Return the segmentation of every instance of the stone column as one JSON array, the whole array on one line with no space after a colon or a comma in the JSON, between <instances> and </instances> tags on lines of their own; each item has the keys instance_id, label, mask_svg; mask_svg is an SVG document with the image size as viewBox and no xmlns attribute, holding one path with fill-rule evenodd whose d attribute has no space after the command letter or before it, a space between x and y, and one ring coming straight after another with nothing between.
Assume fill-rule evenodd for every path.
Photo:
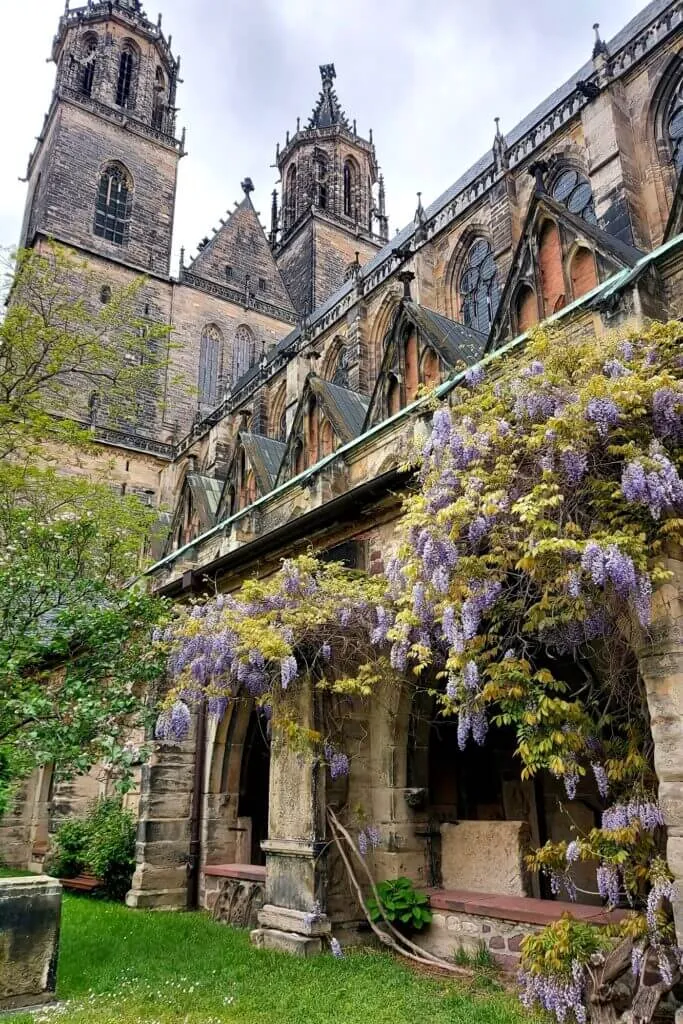
<instances>
[{"instance_id":1,"label":"stone column","mask_svg":"<svg viewBox=\"0 0 683 1024\"><path fill-rule=\"evenodd\" d=\"M646 688L655 752L655 767L659 782L659 798L668 830L667 858L677 884L679 897L674 904L674 915L678 942L683 944L683 554L680 550L666 560L666 566L673 574L670 581L657 589L653 597L652 620L649 642L639 650L639 666Z\"/></svg>"},{"instance_id":2,"label":"stone column","mask_svg":"<svg viewBox=\"0 0 683 1024\"><path fill-rule=\"evenodd\" d=\"M166 743L158 744L149 764L142 768L136 854L137 865L126 901L130 907L183 909L187 902L187 870L190 842L190 819L195 757L195 736L196 718L193 718L193 730L187 741L178 744Z\"/></svg>"},{"instance_id":3,"label":"stone column","mask_svg":"<svg viewBox=\"0 0 683 1024\"><path fill-rule=\"evenodd\" d=\"M309 956L323 951L322 937L330 933L330 922L324 910L326 897L325 842L325 785L323 773L308 753L298 754L277 726L290 719L303 729L315 729L315 694L311 679L296 680L289 692L276 692L273 701L273 736L271 750L268 840L262 844L266 854L266 878L265 903L259 915L259 928L252 933L252 940L259 946L279 949L301 956Z\"/></svg>"}]
</instances>

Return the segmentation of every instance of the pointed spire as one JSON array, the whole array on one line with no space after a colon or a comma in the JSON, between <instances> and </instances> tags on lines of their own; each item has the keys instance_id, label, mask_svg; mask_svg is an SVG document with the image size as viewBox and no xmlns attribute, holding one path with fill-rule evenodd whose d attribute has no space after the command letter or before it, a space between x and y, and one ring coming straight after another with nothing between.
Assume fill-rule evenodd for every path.
<instances>
[{"instance_id":1,"label":"pointed spire","mask_svg":"<svg viewBox=\"0 0 683 1024\"><path fill-rule=\"evenodd\" d=\"M417 192L418 202L415 214L414 221L416 228L414 236L416 246L427 239L426 216L422 202L421 196L421 192Z\"/></svg>"},{"instance_id":2,"label":"pointed spire","mask_svg":"<svg viewBox=\"0 0 683 1024\"><path fill-rule=\"evenodd\" d=\"M492 152L493 152L494 166L496 173L501 173L509 168L509 157L507 151L507 143L505 138L500 129L500 117L494 117L496 128Z\"/></svg>"},{"instance_id":3,"label":"pointed spire","mask_svg":"<svg viewBox=\"0 0 683 1024\"><path fill-rule=\"evenodd\" d=\"M378 205L373 211L373 216L378 222L379 229L378 233L381 240L386 242L389 238L389 221L386 212L386 199L384 177L380 172L379 176Z\"/></svg>"},{"instance_id":4,"label":"pointed spire","mask_svg":"<svg viewBox=\"0 0 683 1024\"><path fill-rule=\"evenodd\" d=\"M593 27L595 34L595 41L592 55L594 61L601 55L608 57L609 55L609 51L607 45L601 38L599 30L600 26L599 23L595 23Z\"/></svg>"},{"instance_id":5,"label":"pointed spire","mask_svg":"<svg viewBox=\"0 0 683 1024\"><path fill-rule=\"evenodd\" d=\"M271 218L271 227L269 236L269 240L271 247L275 246L277 242L278 224L279 217L278 212L277 191L275 188L272 193Z\"/></svg>"},{"instance_id":6,"label":"pointed spire","mask_svg":"<svg viewBox=\"0 0 683 1024\"><path fill-rule=\"evenodd\" d=\"M308 124L308 129L325 128L340 124L349 129L347 117L341 107L332 83L336 77L336 72L334 64L320 65L320 71L322 82L322 88Z\"/></svg>"}]
</instances>

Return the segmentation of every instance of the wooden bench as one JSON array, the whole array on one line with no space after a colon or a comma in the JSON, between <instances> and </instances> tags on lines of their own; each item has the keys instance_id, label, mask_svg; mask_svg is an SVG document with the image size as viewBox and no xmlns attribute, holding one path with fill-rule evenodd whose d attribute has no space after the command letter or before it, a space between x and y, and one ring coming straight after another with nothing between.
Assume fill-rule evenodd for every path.
<instances>
[{"instance_id":1,"label":"wooden bench","mask_svg":"<svg viewBox=\"0 0 683 1024\"><path fill-rule=\"evenodd\" d=\"M93 875L84 873L72 878L60 878L59 880L65 890L76 892L87 893L91 893L101 885L101 880Z\"/></svg>"}]
</instances>

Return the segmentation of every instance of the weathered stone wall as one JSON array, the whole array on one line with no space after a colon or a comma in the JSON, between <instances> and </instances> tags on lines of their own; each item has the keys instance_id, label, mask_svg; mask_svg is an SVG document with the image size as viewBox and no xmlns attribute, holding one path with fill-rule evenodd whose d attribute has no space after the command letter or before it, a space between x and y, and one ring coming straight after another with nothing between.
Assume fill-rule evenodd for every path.
<instances>
[{"instance_id":1,"label":"weathered stone wall","mask_svg":"<svg viewBox=\"0 0 683 1024\"><path fill-rule=\"evenodd\" d=\"M44 876L0 879L0 1011L40 1005L52 1000L55 993L61 907L61 885L54 879Z\"/></svg>"},{"instance_id":2,"label":"weathered stone wall","mask_svg":"<svg viewBox=\"0 0 683 1024\"><path fill-rule=\"evenodd\" d=\"M524 866L524 855L530 846L530 832L528 823L519 821L460 821L456 823L445 823L441 825L441 874L444 888L522 896L530 895L529 875Z\"/></svg>"},{"instance_id":3,"label":"weathered stone wall","mask_svg":"<svg viewBox=\"0 0 683 1024\"><path fill-rule=\"evenodd\" d=\"M507 967L514 966L519 960L521 945L524 938L541 930L539 926L457 912L434 910L431 924L416 940L429 952L451 960L461 951L473 957L483 946L498 962Z\"/></svg>"}]
</instances>

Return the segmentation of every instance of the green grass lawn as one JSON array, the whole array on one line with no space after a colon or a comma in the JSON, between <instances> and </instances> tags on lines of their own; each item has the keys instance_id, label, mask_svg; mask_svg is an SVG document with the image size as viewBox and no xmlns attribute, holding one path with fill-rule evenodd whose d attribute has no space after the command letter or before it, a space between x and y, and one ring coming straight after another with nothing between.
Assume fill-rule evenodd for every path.
<instances>
[{"instance_id":1,"label":"green grass lawn","mask_svg":"<svg viewBox=\"0 0 683 1024\"><path fill-rule=\"evenodd\" d=\"M341 961L326 955L306 961L251 947L248 933L217 925L203 915L134 911L121 906L67 895L64 900L58 982L60 1006L12 1018L12 1024L39 1024L44 1021L66 1024L138 1024L220 1024L233 1021L242 1024L402 1024L519 1024L528 1020L515 998L487 979L471 985L419 977L386 954L375 952L351 952Z\"/></svg>"},{"instance_id":2,"label":"green grass lawn","mask_svg":"<svg viewBox=\"0 0 683 1024\"><path fill-rule=\"evenodd\" d=\"M13 868L0 864L0 878L15 877L23 877L32 876L36 873L29 871Z\"/></svg>"}]
</instances>

